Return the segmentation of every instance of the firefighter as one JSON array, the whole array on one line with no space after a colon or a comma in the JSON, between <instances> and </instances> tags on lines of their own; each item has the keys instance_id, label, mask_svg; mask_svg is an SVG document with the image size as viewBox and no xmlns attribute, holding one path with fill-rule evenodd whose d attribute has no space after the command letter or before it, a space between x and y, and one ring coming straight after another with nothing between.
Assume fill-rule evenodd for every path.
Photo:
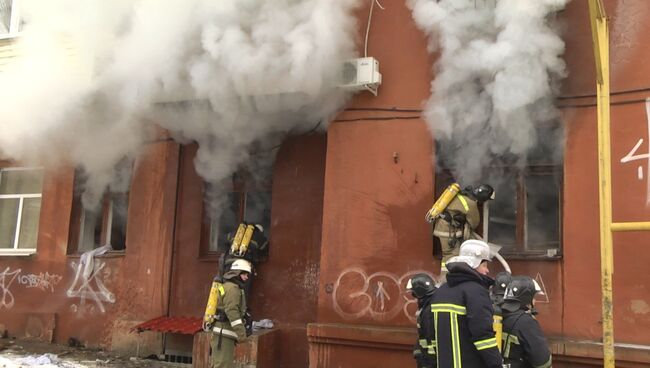
<instances>
[{"instance_id":1,"label":"firefighter","mask_svg":"<svg viewBox=\"0 0 650 368\"><path fill-rule=\"evenodd\" d=\"M503 356L505 361L512 368L547 368L552 366L552 357L540 325L534 317L534 296L541 291L538 284L531 278L527 276L515 276L509 284L505 295L504 302L501 306L504 314L503 327Z\"/></svg>"},{"instance_id":2,"label":"firefighter","mask_svg":"<svg viewBox=\"0 0 650 368\"><path fill-rule=\"evenodd\" d=\"M436 328L436 351L438 368L470 367L475 368L502 368L502 358L497 346L493 324L493 308L488 289L494 281L487 275L489 271L487 264L492 258L489 245L480 240L471 239L465 241L460 248L459 255L450 259L447 265L449 271L446 283L442 284L433 295L431 309L434 316L434 324Z\"/></svg>"},{"instance_id":3,"label":"firefighter","mask_svg":"<svg viewBox=\"0 0 650 368\"><path fill-rule=\"evenodd\" d=\"M475 231L480 222L479 205L484 202L495 198L495 193L492 187L486 184L482 184L475 188L469 187L457 194L434 221L434 228L433 235L440 243L442 255L441 268L441 277L447 273L446 263L450 258L459 254L458 249L461 243L466 239L479 239Z\"/></svg>"},{"instance_id":4,"label":"firefighter","mask_svg":"<svg viewBox=\"0 0 650 368\"><path fill-rule=\"evenodd\" d=\"M218 303L215 322L213 328L214 335L211 341L212 364L212 368L218 368L233 367L234 351L236 343L244 341L250 333L246 328L246 313L247 309L246 298L243 287L244 284L248 279L252 270L251 263L243 259L237 259L232 264L229 271L223 275L223 294Z\"/></svg>"},{"instance_id":5,"label":"firefighter","mask_svg":"<svg viewBox=\"0 0 650 368\"><path fill-rule=\"evenodd\" d=\"M413 276L408 282L406 288L417 299L418 305L418 309L416 313L416 317L418 333L418 342L414 345L413 356L417 363L417 368L433 368L437 367L435 353L435 331L434 327L433 314L431 310L431 299L436 290L435 283L433 279L427 274L421 273Z\"/></svg>"}]
</instances>

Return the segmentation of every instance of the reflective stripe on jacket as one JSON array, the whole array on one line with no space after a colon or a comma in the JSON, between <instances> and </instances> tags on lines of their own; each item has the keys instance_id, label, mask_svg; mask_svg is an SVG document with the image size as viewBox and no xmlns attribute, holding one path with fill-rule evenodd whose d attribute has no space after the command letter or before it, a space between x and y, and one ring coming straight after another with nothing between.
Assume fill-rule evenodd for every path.
<instances>
[{"instance_id":1,"label":"reflective stripe on jacket","mask_svg":"<svg viewBox=\"0 0 650 368\"><path fill-rule=\"evenodd\" d=\"M488 291L488 280L464 263L448 263L449 274L447 276L447 283L442 285L433 296L431 307L435 328L435 337L438 368L502 368L502 357L497 347L495 334L492 328L493 320L493 310Z\"/></svg>"},{"instance_id":2,"label":"reflective stripe on jacket","mask_svg":"<svg viewBox=\"0 0 650 368\"><path fill-rule=\"evenodd\" d=\"M246 340L246 332L243 320L245 312L247 309L244 291L235 283L227 279L223 285L225 293L219 300L218 309L219 314L223 313L226 317L226 321L219 321L215 322L214 329L215 333L221 333L225 337L236 339L240 342Z\"/></svg>"},{"instance_id":3,"label":"reflective stripe on jacket","mask_svg":"<svg viewBox=\"0 0 650 368\"><path fill-rule=\"evenodd\" d=\"M550 368L552 365L552 356L549 349L544 335L539 324L530 313L523 310L519 310L515 312L504 312L503 329L503 353L506 363L510 363L512 368Z\"/></svg>"},{"instance_id":4,"label":"reflective stripe on jacket","mask_svg":"<svg viewBox=\"0 0 650 368\"><path fill-rule=\"evenodd\" d=\"M433 314L431 310L431 303L433 295L425 297L426 298L420 302L420 308L417 315L418 341L415 348L416 352L419 352L419 361L428 367L435 367L436 361L435 350L436 346Z\"/></svg>"}]
</instances>

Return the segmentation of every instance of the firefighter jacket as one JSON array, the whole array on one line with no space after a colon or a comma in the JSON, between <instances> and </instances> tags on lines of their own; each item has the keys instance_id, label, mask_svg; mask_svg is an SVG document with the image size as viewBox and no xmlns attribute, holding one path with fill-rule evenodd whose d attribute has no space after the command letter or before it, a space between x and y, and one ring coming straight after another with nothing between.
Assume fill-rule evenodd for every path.
<instances>
[{"instance_id":1,"label":"firefighter jacket","mask_svg":"<svg viewBox=\"0 0 650 368\"><path fill-rule=\"evenodd\" d=\"M417 362L419 368L435 368L437 364L435 353L436 342L435 339L435 332L433 314L431 307L433 295L430 295L418 300L418 309L416 317L418 334L418 341L414 347L413 355Z\"/></svg>"},{"instance_id":2,"label":"firefighter jacket","mask_svg":"<svg viewBox=\"0 0 650 368\"><path fill-rule=\"evenodd\" d=\"M480 222L480 216L476 200L462 194L457 194L443 212L447 212L452 221L450 222L444 218L448 216L440 216L436 219L434 227L434 236L452 238L450 237L468 239L471 235L471 231L475 229ZM458 221L460 215L462 218L462 222ZM455 215L457 220L453 220Z\"/></svg>"},{"instance_id":3,"label":"firefighter jacket","mask_svg":"<svg viewBox=\"0 0 650 368\"><path fill-rule=\"evenodd\" d=\"M223 285L224 293L222 297L220 297L217 309L217 320L213 328L215 334L241 342L246 339L246 331L244 321L245 312L247 311L246 299L243 287L243 282L239 277L239 271L229 271L224 276L225 281Z\"/></svg>"},{"instance_id":4,"label":"firefighter jacket","mask_svg":"<svg viewBox=\"0 0 650 368\"><path fill-rule=\"evenodd\" d=\"M489 277L481 275L464 263L454 262L447 265L449 272L447 276L447 283L443 284L433 295L431 308L433 315L436 333L436 350L438 362L438 368L502 368L502 358L497 346L493 324L493 307L488 291L489 286L493 282Z\"/></svg>"},{"instance_id":5,"label":"firefighter jacket","mask_svg":"<svg viewBox=\"0 0 650 368\"><path fill-rule=\"evenodd\" d=\"M521 309L514 312L504 311L503 330L503 356L506 363L510 363L512 368L548 368L552 366L552 357L547 345L545 337L537 320L532 316L530 312Z\"/></svg>"}]
</instances>

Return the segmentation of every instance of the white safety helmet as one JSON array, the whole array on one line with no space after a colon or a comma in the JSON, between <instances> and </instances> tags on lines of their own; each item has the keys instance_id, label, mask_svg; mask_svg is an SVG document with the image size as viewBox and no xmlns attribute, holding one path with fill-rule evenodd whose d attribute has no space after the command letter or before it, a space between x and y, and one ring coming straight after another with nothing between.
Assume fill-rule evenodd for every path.
<instances>
[{"instance_id":1,"label":"white safety helmet","mask_svg":"<svg viewBox=\"0 0 650 368\"><path fill-rule=\"evenodd\" d=\"M243 271L250 273L252 272L252 268L251 263L243 259L236 259L232 264L230 269L232 270L236 270Z\"/></svg>"},{"instance_id":2,"label":"white safety helmet","mask_svg":"<svg viewBox=\"0 0 650 368\"><path fill-rule=\"evenodd\" d=\"M459 251L459 255L450 259L447 263L458 262L462 262L467 264L474 269L478 268L484 260L490 261L492 257L489 245L483 241L474 239L469 239L462 243Z\"/></svg>"}]
</instances>

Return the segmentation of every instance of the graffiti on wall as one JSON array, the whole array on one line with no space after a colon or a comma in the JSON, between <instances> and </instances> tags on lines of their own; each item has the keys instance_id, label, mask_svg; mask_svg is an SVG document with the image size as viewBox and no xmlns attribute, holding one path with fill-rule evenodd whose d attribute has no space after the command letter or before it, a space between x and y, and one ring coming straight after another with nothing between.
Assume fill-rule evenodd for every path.
<instances>
[{"instance_id":1,"label":"graffiti on wall","mask_svg":"<svg viewBox=\"0 0 650 368\"><path fill-rule=\"evenodd\" d=\"M622 164L638 161L637 172L637 180L646 180L646 205L650 205L650 147L646 153L638 153L639 149L644 142L644 138L640 138L635 145L620 161ZM647 139L650 146L650 98L647 98L645 103L647 126ZM645 165L645 172L644 169L644 163Z\"/></svg>"},{"instance_id":2,"label":"graffiti on wall","mask_svg":"<svg viewBox=\"0 0 650 368\"><path fill-rule=\"evenodd\" d=\"M17 269L12 272L8 266L4 271L0 273L0 309L4 308L8 309L12 308L15 302L15 299L11 291L11 287L16 278L20 273L22 269Z\"/></svg>"},{"instance_id":3,"label":"graffiti on wall","mask_svg":"<svg viewBox=\"0 0 650 368\"><path fill-rule=\"evenodd\" d=\"M19 275L17 279L18 283L25 286L27 288L37 288L43 291L47 291L54 292L54 287L62 280L62 276L54 274L50 274L49 272L42 273L37 274L27 274Z\"/></svg>"},{"instance_id":4,"label":"graffiti on wall","mask_svg":"<svg viewBox=\"0 0 650 368\"><path fill-rule=\"evenodd\" d=\"M106 263L95 260L89 261L95 263L92 272L85 272L87 269L84 263L80 262L71 262L71 266L75 271L74 281L65 294L70 298L79 298L79 305L74 304L70 307L73 312L84 311L91 313L98 309L102 314L106 311L104 303L115 303L115 295L107 289L102 280L102 276L106 277L110 275L110 270L106 267Z\"/></svg>"},{"instance_id":5,"label":"graffiti on wall","mask_svg":"<svg viewBox=\"0 0 650 368\"><path fill-rule=\"evenodd\" d=\"M15 269L12 271L8 266L0 274L0 309L4 308L9 309L13 307L15 303L15 297L11 289L12 285L19 285L28 288L36 288L45 291L53 292L56 285L62 280L62 276L55 274L51 274L48 272L36 274L22 274L22 269Z\"/></svg>"},{"instance_id":6,"label":"graffiti on wall","mask_svg":"<svg viewBox=\"0 0 650 368\"><path fill-rule=\"evenodd\" d=\"M387 272L376 272L369 275L360 268L353 267L343 271L332 286L331 291L333 304L333 308L338 315L348 320L357 319L367 317L380 321L385 321L393 318L403 313L411 322L415 322L415 311L417 307L417 302L405 289L406 284L411 277L418 273L426 273L435 280L435 276L429 272L420 270L413 270L401 275L397 275Z\"/></svg>"}]
</instances>

